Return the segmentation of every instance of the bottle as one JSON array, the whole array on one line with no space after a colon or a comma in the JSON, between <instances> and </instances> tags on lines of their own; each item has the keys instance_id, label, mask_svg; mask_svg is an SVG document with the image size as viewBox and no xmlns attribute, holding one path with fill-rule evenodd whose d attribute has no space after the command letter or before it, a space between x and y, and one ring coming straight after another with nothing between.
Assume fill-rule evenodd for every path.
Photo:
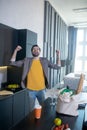
<instances>
[{"instance_id":1,"label":"bottle","mask_svg":"<svg viewBox=\"0 0 87 130\"><path fill-rule=\"evenodd\" d=\"M82 90L84 79L84 74L81 74L78 86L76 93L77 94L79 94Z\"/></svg>"},{"instance_id":2,"label":"bottle","mask_svg":"<svg viewBox=\"0 0 87 130\"><path fill-rule=\"evenodd\" d=\"M70 129L68 124L65 125L65 130L72 130Z\"/></svg>"}]
</instances>

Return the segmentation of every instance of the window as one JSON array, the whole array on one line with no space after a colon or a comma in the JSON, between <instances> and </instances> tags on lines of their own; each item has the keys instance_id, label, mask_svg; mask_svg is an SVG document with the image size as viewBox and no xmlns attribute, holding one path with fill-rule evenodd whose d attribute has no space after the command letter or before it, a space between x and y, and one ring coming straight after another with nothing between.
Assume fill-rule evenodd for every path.
<instances>
[{"instance_id":1,"label":"window","mask_svg":"<svg viewBox=\"0 0 87 130\"><path fill-rule=\"evenodd\" d=\"M87 28L83 29L78 29L77 34L77 39L76 52L75 65L74 73L75 72L82 72L87 73Z\"/></svg>"}]
</instances>

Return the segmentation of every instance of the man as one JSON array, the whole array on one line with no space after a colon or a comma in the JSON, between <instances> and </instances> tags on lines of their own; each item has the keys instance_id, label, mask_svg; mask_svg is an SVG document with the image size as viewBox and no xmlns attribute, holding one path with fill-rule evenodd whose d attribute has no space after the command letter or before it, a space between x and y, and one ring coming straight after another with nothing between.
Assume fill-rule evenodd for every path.
<instances>
[{"instance_id":1,"label":"man","mask_svg":"<svg viewBox=\"0 0 87 130\"><path fill-rule=\"evenodd\" d=\"M41 50L39 46L37 45L33 45L31 49L31 52L33 57L30 58L28 57L24 59L19 61L15 61L16 59L17 52L21 50L22 48L21 46L17 46L16 49L15 49L11 59L11 65L20 66L24 65L23 66L23 73L22 77L21 86L24 88L26 86L28 90L29 95L29 99L31 99L31 101L35 103L35 101L36 97L41 105L42 105L45 99L45 88L48 88L49 84L48 83L48 67L56 69L60 69L60 64L58 67L58 64L54 64L47 60L47 58L39 57L40 55ZM25 86L24 82L26 78L27 76L27 83ZM57 54L58 56L59 51Z\"/></svg>"}]
</instances>

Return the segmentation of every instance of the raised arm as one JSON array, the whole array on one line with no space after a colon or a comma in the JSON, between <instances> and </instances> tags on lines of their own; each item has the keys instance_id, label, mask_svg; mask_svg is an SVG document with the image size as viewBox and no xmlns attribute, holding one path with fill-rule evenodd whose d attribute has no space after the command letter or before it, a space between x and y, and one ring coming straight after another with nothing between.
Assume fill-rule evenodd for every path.
<instances>
[{"instance_id":1,"label":"raised arm","mask_svg":"<svg viewBox=\"0 0 87 130\"><path fill-rule=\"evenodd\" d=\"M56 63L55 64L49 61L48 62L48 67L55 69L60 69L61 67L60 52L59 50L56 50Z\"/></svg>"},{"instance_id":2,"label":"raised arm","mask_svg":"<svg viewBox=\"0 0 87 130\"><path fill-rule=\"evenodd\" d=\"M15 61L16 60L17 52L21 50L22 48L22 47L18 45L14 51L10 61Z\"/></svg>"},{"instance_id":3,"label":"raised arm","mask_svg":"<svg viewBox=\"0 0 87 130\"><path fill-rule=\"evenodd\" d=\"M60 54L60 50L56 50L57 59L56 60L56 64L59 66L61 66Z\"/></svg>"}]
</instances>

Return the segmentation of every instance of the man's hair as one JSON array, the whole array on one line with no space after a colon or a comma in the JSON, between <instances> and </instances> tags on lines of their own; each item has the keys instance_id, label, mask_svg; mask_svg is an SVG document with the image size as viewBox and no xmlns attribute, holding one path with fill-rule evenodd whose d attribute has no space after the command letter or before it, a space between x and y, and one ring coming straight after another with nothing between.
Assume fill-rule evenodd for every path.
<instances>
[{"instance_id":1,"label":"man's hair","mask_svg":"<svg viewBox=\"0 0 87 130\"><path fill-rule=\"evenodd\" d=\"M41 51L40 47L36 44L32 46L31 51L32 52L34 47L39 47L40 52Z\"/></svg>"}]
</instances>

